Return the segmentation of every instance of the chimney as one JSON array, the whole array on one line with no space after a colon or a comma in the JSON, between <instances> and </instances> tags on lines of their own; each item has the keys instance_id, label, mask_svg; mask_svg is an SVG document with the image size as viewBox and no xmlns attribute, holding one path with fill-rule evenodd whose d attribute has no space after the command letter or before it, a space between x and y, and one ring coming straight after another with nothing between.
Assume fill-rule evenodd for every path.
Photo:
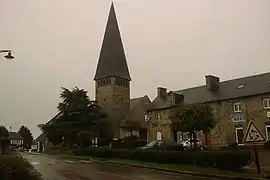
<instances>
[{"instance_id":1,"label":"chimney","mask_svg":"<svg viewBox=\"0 0 270 180\"><path fill-rule=\"evenodd\" d=\"M158 87L157 90L157 96L160 97L166 97L167 93L167 89L162 87Z\"/></svg>"},{"instance_id":2,"label":"chimney","mask_svg":"<svg viewBox=\"0 0 270 180\"><path fill-rule=\"evenodd\" d=\"M205 75L206 81L206 86L208 90L213 91L213 92L218 90L219 84L219 77L218 77L211 75L207 75L206 77Z\"/></svg>"}]
</instances>

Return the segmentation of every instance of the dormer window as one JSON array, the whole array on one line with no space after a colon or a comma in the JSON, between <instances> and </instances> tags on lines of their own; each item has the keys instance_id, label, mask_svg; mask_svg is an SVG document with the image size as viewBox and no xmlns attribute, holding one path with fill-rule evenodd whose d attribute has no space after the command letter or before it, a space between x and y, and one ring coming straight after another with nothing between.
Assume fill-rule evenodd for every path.
<instances>
[{"instance_id":1,"label":"dormer window","mask_svg":"<svg viewBox=\"0 0 270 180\"><path fill-rule=\"evenodd\" d=\"M241 89L245 87L245 84L239 84L238 86L237 84L237 89Z\"/></svg>"}]
</instances>

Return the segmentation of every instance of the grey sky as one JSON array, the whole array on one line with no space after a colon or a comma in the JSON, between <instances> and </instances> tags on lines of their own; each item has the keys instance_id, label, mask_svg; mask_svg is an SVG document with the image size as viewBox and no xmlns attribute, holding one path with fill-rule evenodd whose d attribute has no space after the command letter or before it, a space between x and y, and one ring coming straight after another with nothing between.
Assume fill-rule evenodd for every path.
<instances>
[{"instance_id":1,"label":"grey sky","mask_svg":"<svg viewBox=\"0 0 270 180\"><path fill-rule=\"evenodd\" d=\"M147 94L152 99L156 96L156 86L168 87L169 91L201 85L205 83L204 75L209 74L220 76L222 80L245 76L270 71L270 0L115 0L115 7L132 79L131 90L132 97L141 96ZM0 101L0 124L11 126L14 131L22 125L28 126L36 137L40 132L36 125L47 121L55 115L57 111L56 107L60 99L59 95L61 86L69 88L76 86L88 90L90 98L94 98L94 84L93 79L109 10L111 0L1 0L0 13L1 26L0 31L0 49L11 48L17 58L13 61L5 61L4 56L0 54Z\"/></svg>"}]
</instances>

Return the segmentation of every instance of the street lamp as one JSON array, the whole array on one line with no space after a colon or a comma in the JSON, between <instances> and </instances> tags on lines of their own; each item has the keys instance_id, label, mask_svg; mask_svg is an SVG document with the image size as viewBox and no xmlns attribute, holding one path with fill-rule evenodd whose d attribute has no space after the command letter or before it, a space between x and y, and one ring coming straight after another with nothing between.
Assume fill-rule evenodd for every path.
<instances>
[{"instance_id":1,"label":"street lamp","mask_svg":"<svg viewBox=\"0 0 270 180\"><path fill-rule=\"evenodd\" d=\"M10 60L14 59L14 56L12 56L11 51L12 50L0 50L0 53L8 53L5 57L4 55L5 58Z\"/></svg>"}]
</instances>

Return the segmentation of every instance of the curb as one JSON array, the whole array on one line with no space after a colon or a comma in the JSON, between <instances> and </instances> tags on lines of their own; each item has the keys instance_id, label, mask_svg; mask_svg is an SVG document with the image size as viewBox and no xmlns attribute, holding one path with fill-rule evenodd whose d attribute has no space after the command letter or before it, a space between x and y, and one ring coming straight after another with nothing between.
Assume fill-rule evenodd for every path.
<instances>
[{"instance_id":1,"label":"curb","mask_svg":"<svg viewBox=\"0 0 270 180\"><path fill-rule=\"evenodd\" d=\"M204 177L215 178L223 179L240 180L267 180L263 178L249 177L230 176L229 175L213 174L190 171L176 170L174 170L165 168L161 168L149 166L140 165L134 164L130 164L113 161L105 161L95 160L89 159L93 162L104 164L111 164L124 166L140 168L149 169L155 170L163 172L168 172L172 173L183 174L187 175Z\"/></svg>"}]
</instances>

